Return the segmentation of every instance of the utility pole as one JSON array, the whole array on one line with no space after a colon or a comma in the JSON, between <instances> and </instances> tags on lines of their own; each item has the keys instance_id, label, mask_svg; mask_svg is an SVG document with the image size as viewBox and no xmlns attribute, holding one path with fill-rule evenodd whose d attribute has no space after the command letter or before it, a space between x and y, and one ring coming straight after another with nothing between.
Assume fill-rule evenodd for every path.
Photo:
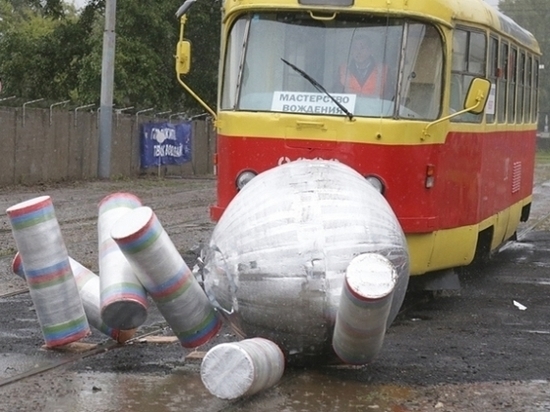
<instances>
[{"instance_id":1,"label":"utility pole","mask_svg":"<svg viewBox=\"0 0 550 412\"><path fill-rule=\"evenodd\" d=\"M100 118L98 154L98 177L105 179L110 178L110 169L112 138L113 91L114 77L115 44L116 36L115 30L116 20L116 0L106 0L105 5L105 26L103 40L102 65L100 112Z\"/></svg>"}]
</instances>

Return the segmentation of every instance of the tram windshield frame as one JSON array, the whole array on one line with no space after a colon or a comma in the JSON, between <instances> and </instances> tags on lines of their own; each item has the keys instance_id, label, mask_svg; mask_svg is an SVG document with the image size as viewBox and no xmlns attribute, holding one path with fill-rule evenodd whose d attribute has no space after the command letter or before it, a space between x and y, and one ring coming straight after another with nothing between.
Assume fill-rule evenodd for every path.
<instances>
[{"instance_id":1,"label":"tram windshield frame","mask_svg":"<svg viewBox=\"0 0 550 412\"><path fill-rule=\"evenodd\" d=\"M311 114L347 116L333 101L285 61L289 62L314 79L356 117L381 117L426 120L434 120L440 115L442 106L444 62L443 39L435 25L404 18L377 17L347 13L337 14L334 18L326 19L313 18L309 12L260 12L243 15L235 21L230 30L225 53L220 104L220 110ZM361 90L350 88L349 71L354 63L354 44L359 39L367 40L370 57L377 73L374 90Z\"/></svg>"}]
</instances>

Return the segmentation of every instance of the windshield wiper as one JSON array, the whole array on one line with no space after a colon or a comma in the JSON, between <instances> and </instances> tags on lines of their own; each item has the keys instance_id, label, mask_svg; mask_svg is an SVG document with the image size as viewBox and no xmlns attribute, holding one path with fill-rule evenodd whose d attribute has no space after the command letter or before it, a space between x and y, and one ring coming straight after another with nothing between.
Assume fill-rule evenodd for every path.
<instances>
[{"instance_id":1,"label":"windshield wiper","mask_svg":"<svg viewBox=\"0 0 550 412\"><path fill-rule=\"evenodd\" d=\"M319 91L327 95L347 116L351 121L353 118L353 114L343 105L334 98L322 85L304 71L294 65L283 58L281 58L282 61L298 73L307 80Z\"/></svg>"}]
</instances>

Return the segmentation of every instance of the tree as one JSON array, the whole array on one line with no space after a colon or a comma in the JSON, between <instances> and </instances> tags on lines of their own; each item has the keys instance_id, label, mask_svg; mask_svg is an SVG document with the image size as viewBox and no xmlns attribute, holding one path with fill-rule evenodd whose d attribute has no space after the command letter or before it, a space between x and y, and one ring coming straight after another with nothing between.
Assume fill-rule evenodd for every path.
<instances>
[{"instance_id":1,"label":"tree","mask_svg":"<svg viewBox=\"0 0 550 412\"><path fill-rule=\"evenodd\" d=\"M550 73L547 73L550 69L550 29L548 22L550 21L550 1L546 0L500 0L499 7L501 11L513 19L520 25L531 32L535 37L539 43L543 55L540 61L544 68L540 72L539 78L540 94L540 111L546 113L550 112Z\"/></svg>"},{"instance_id":2,"label":"tree","mask_svg":"<svg viewBox=\"0 0 550 412\"><path fill-rule=\"evenodd\" d=\"M204 1L195 3L188 13L185 37L191 41L192 47L191 72L186 78L187 83L213 108L215 108L217 91L219 55L220 51L221 7L220 3L213 1Z\"/></svg>"},{"instance_id":3,"label":"tree","mask_svg":"<svg viewBox=\"0 0 550 412\"><path fill-rule=\"evenodd\" d=\"M45 39L52 34L57 23L50 19L45 19L28 8L12 21L9 28L3 32L0 41L0 72L6 81L6 92L15 94L19 96L29 96L34 97L39 95L44 96L42 86L50 76L48 51L43 48L46 44Z\"/></svg>"},{"instance_id":4,"label":"tree","mask_svg":"<svg viewBox=\"0 0 550 412\"><path fill-rule=\"evenodd\" d=\"M69 94L73 78L70 74L79 69L75 64L79 56L86 53L79 40L86 36L85 30L79 30L78 20L74 7L53 2L43 4L32 2L0 0L0 9L3 13L0 25L0 72L5 82L5 93L28 98L40 97L53 100L66 99Z\"/></svg>"},{"instance_id":5,"label":"tree","mask_svg":"<svg viewBox=\"0 0 550 412\"><path fill-rule=\"evenodd\" d=\"M137 2L129 0L119 0L117 15L117 47L115 69L115 100L125 105L142 100L141 104L159 108L198 107L197 103L185 93L176 79L174 54L179 34L179 22L175 17L175 12L181 4L183 0L167 0L155 3L155 7L145 7ZM205 0L195 3L189 14L186 35L193 42L193 70L187 80L200 96L213 106L216 101L218 65L219 57L219 32L221 13L211 0Z\"/></svg>"},{"instance_id":6,"label":"tree","mask_svg":"<svg viewBox=\"0 0 550 412\"><path fill-rule=\"evenodd\" d=\"M59 0L0 0L0 73L5 87L3 93L28 98L42 98L55 101L71 99L74 104L99 103L100 97L105 0L90 0L80 13L76 14L74 8ZM175 16L175 12L181 4L181 0L160 0L156 2L137 2L133 0L117 0L117 11L114 100L116 106L154 107L159 110L170 109L176 110L194 108L199 111L199 106L181 87L176 80L174 55L179 33L179 22ZM193 72L188 79L190 85L213 107L216 100L219 43L220 9L209 0L202 0L193 7L187 26L186 37L192 40L194 48Z\"/></svg>"}]
</instances>

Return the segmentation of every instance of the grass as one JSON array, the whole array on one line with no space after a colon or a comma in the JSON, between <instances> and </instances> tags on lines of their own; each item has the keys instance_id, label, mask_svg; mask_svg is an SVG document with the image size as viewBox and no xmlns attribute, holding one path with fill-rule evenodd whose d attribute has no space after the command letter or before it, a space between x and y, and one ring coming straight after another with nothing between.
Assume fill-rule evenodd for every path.
<instances>
[{"instance_id":1,"label":"grass","mask_svg":"<svg viewBox=\"0 0 550 412\"><path fill-rule=\"evenodd\" d=\"M546 165L550 164L550 151L537 151L536 156L536 164L539 165Z\"/></svg>"},{"instance_id":2,"label":"grass","mask_svg":"<svg viewBox=\"0 0 550 412\"><path fill-rule=\"evenodd\" d=\"M550 151L537 151L535 163L535 184L540 184L543 182L550 180Z\"/></svg>"}]
</instances>

